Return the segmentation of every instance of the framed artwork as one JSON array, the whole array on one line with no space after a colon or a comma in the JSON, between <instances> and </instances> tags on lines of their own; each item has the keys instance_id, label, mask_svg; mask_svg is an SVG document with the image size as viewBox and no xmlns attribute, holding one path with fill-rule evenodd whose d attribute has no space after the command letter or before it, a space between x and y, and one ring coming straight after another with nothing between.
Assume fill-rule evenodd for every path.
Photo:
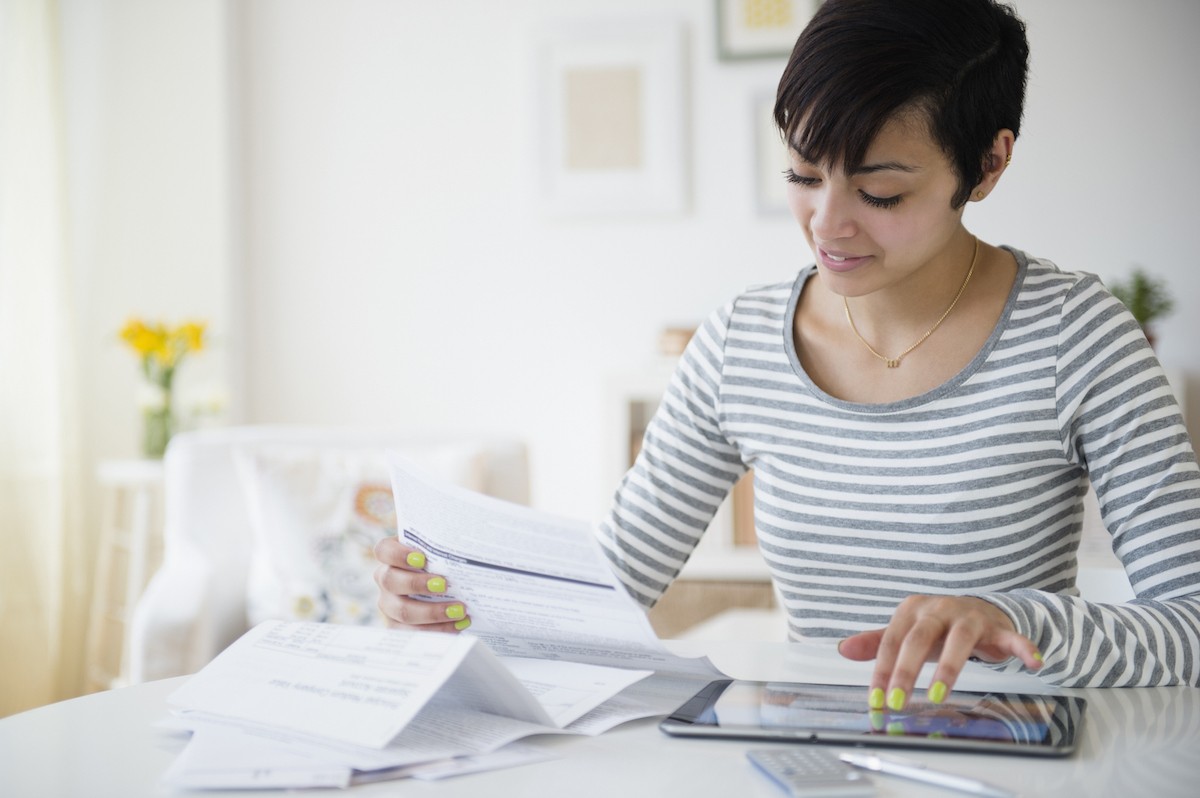
<instances>
[{"instance_id":1,"label":"framed artwork","mask_svg":"<svg viewBox=\"0 0 1200 798\"><path fill-rule=\"evenodd\" d=\"M676 20L653 18L634 20L583 20L559 23L545 28L539 38L536 72L538 162L541 204L545 213L555 216L610 214L680 213L687 205L683 25Z\"/></svg>"},{"instance_id":2,"label":"framed artwork","mask_svg":"<svg viewBox=\"0 0 1200 798\"><path fill-rule=\"evenodd\" d=\"M773 115L775 99L775 93L765 90L753 99L753 126L755 141L755 193L757 209L761 215L780 215L789 213L787 202L787 185L784 173L790 166L786 147L781 134L775 124Z\"/></svg>"},{"instance_id":3,"label":"framed artwork","mask_svg":"<svg viewBox=\"0 0 1200 798\"><path fill-rule=\"evenodd\" d=\"M788 58L798 38L822 0L716 0L718 54L721 60L733 60L763 58Z\"/></svg>"}]
</instances>

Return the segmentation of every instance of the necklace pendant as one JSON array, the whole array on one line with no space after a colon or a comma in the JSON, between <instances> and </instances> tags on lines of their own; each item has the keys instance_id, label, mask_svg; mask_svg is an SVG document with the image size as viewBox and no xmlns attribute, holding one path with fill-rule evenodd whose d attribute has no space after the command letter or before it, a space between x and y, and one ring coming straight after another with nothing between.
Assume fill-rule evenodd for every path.
<instances>
[{"instance_id":1,"label":"necklace pendant","mask_svg":"<svg viewBox=\"0 0 1200 798\"><path fill-rule=\"evenodd\" d=\"M900 363L899 359L886 359L886 366L889 368L897 368Z\"/></svg>"}]
</instances>

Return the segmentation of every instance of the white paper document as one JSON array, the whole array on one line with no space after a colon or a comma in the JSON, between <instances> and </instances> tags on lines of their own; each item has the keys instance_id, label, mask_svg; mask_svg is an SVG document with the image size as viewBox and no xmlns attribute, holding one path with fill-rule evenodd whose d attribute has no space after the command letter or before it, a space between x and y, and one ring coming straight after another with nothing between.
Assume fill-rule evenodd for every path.
<instances>
[{"instance_id":1,"label":"white paper document","mask_svg":"<svg viewBox=\"0 0 1200 798\"><path fill-rule=\"evenodd\" d=\"M465 602L473 623L468 631L458 635L270 620L249 631L168 698L175 716L163 726L192 733L192 740L164 777L169 786L192 789L343 787L369 781L409 777L431 779L542 760L547 753L515 742L537 734L598 734L628 720L670 713L710 681L725 676L706 659L677 657L659 642L644 612L615 577L588 526L439 483L399 457L388 454L401 541L426 553L427 571L447 577L448 591L440 600Z\"/></svg>"},{"instance_id":2,"label":"white paper document","mask_svg":"<svg viewBox=\"0 0 1200 798\"><path fill-rule=\"evenodd\" d=\"M690 673L715 679L724 676L705 658L681 658L669 652L655 634L645 613L618 582L588 524L552 515L436 481L396 453L388 453L400 541L425 553L427 571L447 577L448 589L442 601L463 601L473 622L469 631L500 656L569 661L625 668Z\"/></svg>"},{"instance_id":3,"label":"white paper document","mask_svg":"<svg viewBox=\"0 0 1200 798\"><path fill-rule=\"evenodd\" d=\"M502 658L502 663L538 701L560 727L565 727L628 687L653 675L653 670L629 670L578 663L520 658Z\"/></svg>"},{"instance_id":4,"label":"white paper document","mask_svg":"<svg viewBox=\"0 0 1200 798\"><path fill-rule=\"evenodd\" d=\"M406 726L455 673L462 671L452 688L465 705L483 711L496 711L522 721L552 726L550 717L488 650L466 636L404 632L326 624L268 621L247 633L167 699L172 706L291 730L367 747L382 748Z\"/></svg>"}]
</instances>

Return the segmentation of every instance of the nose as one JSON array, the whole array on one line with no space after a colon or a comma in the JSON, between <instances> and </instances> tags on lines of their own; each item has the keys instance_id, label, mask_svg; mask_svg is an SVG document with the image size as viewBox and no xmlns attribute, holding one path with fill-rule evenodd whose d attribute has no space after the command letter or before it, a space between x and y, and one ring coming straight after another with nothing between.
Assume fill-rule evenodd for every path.
<instances>
[{"instance_id":1,"label":"nose","mask_svg":"<svg viewBox=\"0 0 1200 798\"><path fill-rule=\"evenodd\" d=\"M815 240L830 241L853 237L857 232L857 224L854 217L855 206L852 204L854 200L843 192L832 187L817 192L813 206L813 212L810 218L810 227Z\"/></svg>"}]
</instances>

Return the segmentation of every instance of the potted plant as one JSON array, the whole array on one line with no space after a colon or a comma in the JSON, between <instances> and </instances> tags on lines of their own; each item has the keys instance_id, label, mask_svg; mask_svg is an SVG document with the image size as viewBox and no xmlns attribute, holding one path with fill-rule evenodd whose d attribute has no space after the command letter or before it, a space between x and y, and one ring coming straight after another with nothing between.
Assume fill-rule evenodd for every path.
<instances>
[{"instance_id":1,"label":"potted plant","mask_svg":"<svg viewBox=\"0 0 1200 798\"><path fill-rule=\"evenodd\" d=\"M1141 266L1135 266L1129 280L1113 282L1111 291L1131 312L1142 328L1151 346L1155 345L1155 337L1150 326L1156 320L1166 316L1172 311L1174 303L1163 280L1150 277Z\"/></svg>"}]
</instances>

